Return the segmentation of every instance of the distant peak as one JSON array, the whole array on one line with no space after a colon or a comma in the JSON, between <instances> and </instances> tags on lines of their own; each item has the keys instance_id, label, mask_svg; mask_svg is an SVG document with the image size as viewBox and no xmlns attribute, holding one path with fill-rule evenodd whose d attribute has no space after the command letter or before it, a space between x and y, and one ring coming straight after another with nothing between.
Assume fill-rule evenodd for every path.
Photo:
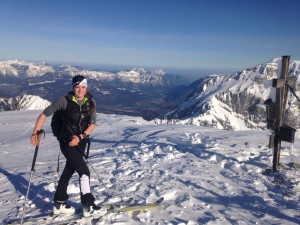
<instances>
[{"instance_id":1,"label":"distant peak","mask_svg":"<svg viewBox=\"0 0 300 225\"><path fill-rule=\"evenodd\" d=\"M144 74L148 72L143 68L133 68L132 71L139 72L137 73Z\"/></svg>"}]
</instances>

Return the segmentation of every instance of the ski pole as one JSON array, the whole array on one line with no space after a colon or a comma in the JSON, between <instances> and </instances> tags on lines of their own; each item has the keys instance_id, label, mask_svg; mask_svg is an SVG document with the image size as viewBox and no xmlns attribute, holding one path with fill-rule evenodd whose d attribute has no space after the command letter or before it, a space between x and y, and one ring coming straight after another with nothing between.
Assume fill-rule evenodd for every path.
<instances>
[{"instance_id":1,"label":"ski pole","mask_svg":"<svg viewBox=\"0 0 300 225\"><path fill-rule=\"evenodd\" d=\"M76 146L79 151L83 156L85 160L90 166L93 171L97 176L99 181L103 184L104 184L103 179L99 176L94 167L89 161L88 159L88 155L85 155L84 152L80 151L83 149L79 146ZM91 145L88 145L88 149L89 147ZM88 151L89 153L89 148Z\"/></svg>"},{"instance_id":2,"label":"ski pole","mask_svg":"<svg viewBox=\"0 0 300 225\"><path fill-rule=\"evenodd\" d=\"M105 184L103 180L96 171L94 167L90 162L88 159L89 149L90 151L90 147L91 143L89 138L88 142L88 145L87 154L84 154L85 150L85 148L83 152L82 153L82 149L78 144L76 147L77 150L81 153L85 160L90 166L91 168L94 172L98 178L99 182L102 183L102 184L107 191L107 193L110 197L114 197L118 196L115 192L108 191L109 189L106 184ZM128 203L132 202L134 198L132 197L130 197L127 201ZM120 196L122 199L123 197Z\"/></svg>"},{"instance_id":3,"label":"ski pole","mask_svg":"<svg viewBox=\"0 0 300 225\"><path fill-rule=\"evenodd\" d=\"M27 191L25 199L23 206L21 220L21 225L23 224L24 214L27 201L27 200L29 193L31 182L32 177L34 170L35 165L38 151L40 142L40 139L43 133L45 137L45 135L44 131L42 129L38 131L37 130L36 136L37 134L37 143L35 149L32 165L31 170L30 177L27 189Z\"/></svg>"},{"instance_id":4,"label":"ski pole","mask_svg":"<svg viewBox=\"0 0 300 225\"><path fill-rule=\"evenodd\" d=\"M59 151L57 158L57 162L56 177L56 189L58 187L59 177L58 179L59 174L60 162L60 153Z\"/></svg>"},{"instance_id":5,"label":"ski pole","mask_svg":"<svg viewBox=\"0 0 300 225\"><path fill-rule=\"evenodd\" d=\"M101 179L98 173L97 173L94 167L87 158L84 157L86 162L90 165L91 168L94 172L98 178L98 179L102 184L103 186L104 184L105 189L109 189L108 188L104 182L102 178ZM107 194L111 196L111 197L117 195L113 192L109 193L108 191Z\"/></svg>"},{"instance_id":6,"label":"ski pole","mask_svg":"<svg viewBox=\"0 0 300 225\"><path fill-rule=\"evenodd\" d=\"M93 171L96 175L100 183L102 183L103 186L104 184L105 189L109 189L108 188L101 177L99 175L96 171L94 167L87 158L88 158L87 155L83 154L85 153L81 151L82 149L78 144L76 147L78 151L82 154L85 160L90 166ZM107 193L111 196L115 196L115 193ZM89 145L88 143L88 153L89 151L90 143Z\"/></svg>"}]
</instances>

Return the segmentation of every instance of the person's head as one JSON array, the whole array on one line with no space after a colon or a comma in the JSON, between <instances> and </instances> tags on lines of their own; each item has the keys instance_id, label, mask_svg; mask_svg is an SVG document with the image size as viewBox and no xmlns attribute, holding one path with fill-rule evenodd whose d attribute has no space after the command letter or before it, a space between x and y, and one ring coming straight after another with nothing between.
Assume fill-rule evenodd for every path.
<instances>
[{"instance_id":1,"label":"person's head","mask_svg":"<svg viewBox=\"0 0 300 225\"><path fill-rule=\"evenodd\" d=\"M73 91L75 95L75 97L79 99L83 99L85 95L87 92L87 80L84 76L80 75L77 75L72 78Z\"/></svg>"}]
</instances>

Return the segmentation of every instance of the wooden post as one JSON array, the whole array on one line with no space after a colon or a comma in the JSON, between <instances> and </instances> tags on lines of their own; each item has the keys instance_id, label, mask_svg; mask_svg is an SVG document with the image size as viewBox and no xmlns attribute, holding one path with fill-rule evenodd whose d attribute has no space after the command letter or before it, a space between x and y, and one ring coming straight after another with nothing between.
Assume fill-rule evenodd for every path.
<instances>
[{"instance_id":1,"label":"wooden post","mask_svg":"<svg viewBox=\"0 0 300 225\"><path fill-rule=\"evenodd\" d=\"M280 127L281 127L283 123L286 105L287 99L287 93L288 91L286 86L287 85L282 85L282 87L276 88L276 110L275 131L274 145L273 164L273 171L276 172L278 171L280 155L281 141L279 137ZM290 56L283 56L282 59L282 66L280 79L283 80L284 84L286 84L289 66Z\"/></svg>"}]
</instances>

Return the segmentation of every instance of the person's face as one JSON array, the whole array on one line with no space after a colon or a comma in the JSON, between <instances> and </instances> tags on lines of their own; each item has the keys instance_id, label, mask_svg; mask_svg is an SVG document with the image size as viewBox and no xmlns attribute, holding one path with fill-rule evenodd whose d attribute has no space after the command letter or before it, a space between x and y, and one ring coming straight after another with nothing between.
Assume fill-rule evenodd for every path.
<instances>
[{"instance_id":1,"label":"person's face","mask_svg":"<svg viewBox=\"0 0 300 225\"><path fill-rule=\"evenodd\" d=\"M75 86L73 90L76 98L80 100L82 100L87 92L87 87L83 85L82 85L78 84L80 85Z\"/></svg>"}]
</instances>

